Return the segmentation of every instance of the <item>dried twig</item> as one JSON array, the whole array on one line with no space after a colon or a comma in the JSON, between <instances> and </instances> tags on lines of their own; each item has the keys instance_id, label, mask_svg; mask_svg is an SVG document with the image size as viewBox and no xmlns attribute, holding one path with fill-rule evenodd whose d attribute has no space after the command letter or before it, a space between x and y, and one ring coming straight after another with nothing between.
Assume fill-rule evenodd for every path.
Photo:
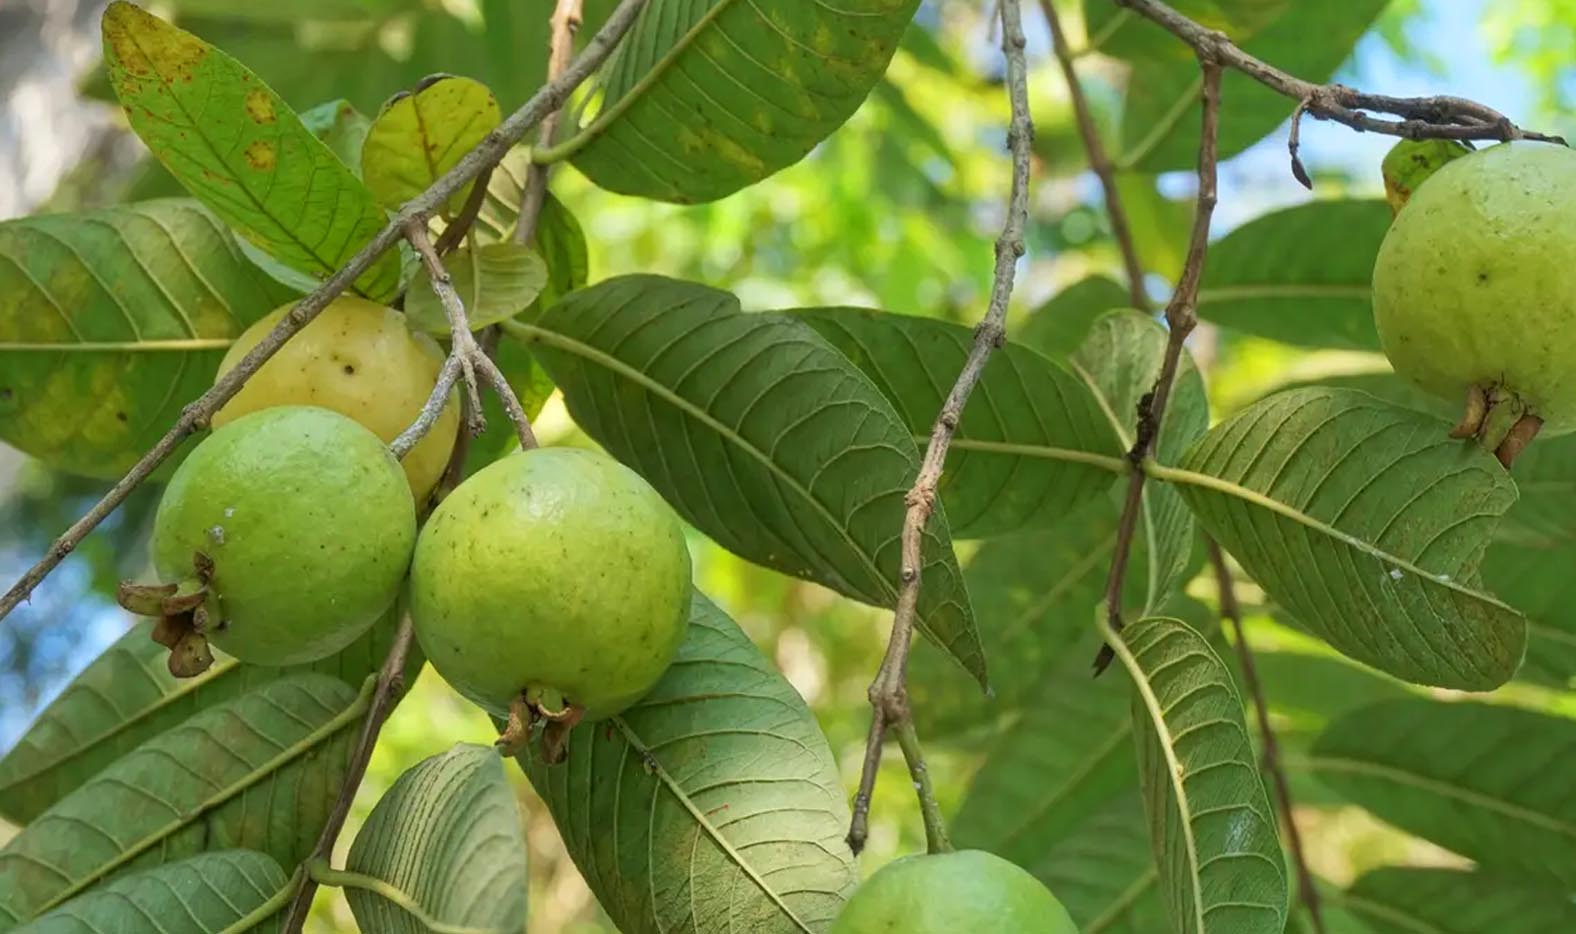
<instances>
[{"instance_id":1,"label":"dried twig","mask_svg":"<svg viewBox=\"0 0 1576 934\"><path fill-rule=\"evenodd\" d=\"M1197 322L1195 305L1207 253L1209 228L1216 201L1221 65L1206 52L1199 52L1203 79L1203 113L1198 165L1199 187L1191 236L1183 272L1165 312L1169 338L1156 386L1139 402L1138 423L1133 446L1128 453L1129 462L1140 468L1153 451L1185 342ZM1132 473L1119 524L1115 551L1103 598L1110 628L1118 633L1122 629L1121 610L1122 591L1141 506L1145 472L1139 468ZM1115 657L1110 645L1104 645L1095 662L1096 674L1104 670Z\"/></svg>"},{"instance_id":2,"label":"dried twig","mask_svg":"<svg viewBox=\"0 0 1576 934\"><path fill-rule=\"evenodd\" d=\"M992 352L1004 342L1007 307L1013 288L1017 260L1023 255L1033 131L1027 103L1025 49L1019 0L1001 0L1002 49L1007 63L1007 82L1012 114L1007 140L1012 157L1012 179L1006 221L995 246L995 267L988 308L976 331L970 352L937 417L916 481L906 497L907 509L902 534L901 581L891 634L882 664L868 692L873 713L860 782L847 841L857 854L866 840L868 814L884 740L889 730L897 731L919 798L931 853L950 849L910 716L906 686L906 673L921 584L923 531L934 509L937 486L951 441L967 401Z\"/></svg>"},{"instance_id":3,"label":"dried twig","mask_svg":"<svg viewBox=\"0 0 1576 934\"><path fill-rule=\"evenodd\" d=\"M581 54L558 78L545 85L429 189L410 201L349 261L316 290L301 300L277 326L206 392L184 408L177 422L86 514L55 540L44 556L0 598L0 620L5 617L111 513L192 433L206 427L210 418L279 348L351 284L400 239L409 222L430 216L467 183L498 162L514 144L564 102L608 56L633 23L648 0L624 0Z\"/></svg>"},{"instance_id":4,"label":"dried twig","mask_svg":"<svg viewBox=\"0 0 1576 934\"><path fill-rule=\"evenodd\" d=\"M1234 582L1222 551L1216 542L1208 541L1209 556L1217 580L1221 617L1230 624L1243 673L1244 684L1253 700L1261 737L1264 769L1270 774L1286 830L1298 883L1299 897L1305 905L1314 934L1325 934L1318 892L1305 858L1301 837L1295 821L1293 800L1280 755L1277 737L1270 720L1268 706L1258 676L1253 654L1245 633L1235 592Z\"/></svg>"},{"instance_id":5,"label":"dried twig","mask_svg":"<svg viewBox=\"0 0 1576 934\"><path fill-rule=\"evenodd\" d=\"M548 73L550 77L559 74L567 66L572 52L574 35L582 21L582 0L557 0L551 23ZM538 221L546 193L546 186L551 164L532 161L522 192L514 238L518 244L529 244L535 236ZM538 139L543 146L551 146L562 112L560 107L543 120L538 132Z\"/></svg>"},{"instance_id":6,"label":"dried twig","mask_svg":"<svg viewBox=\"0 0 1576 934\"><path fill-rule=\"evenodd\" d=\"M1068 45L1060 19L1052 0L1041 0L1041 6L1050 30L1054 52L1067 84L1079 131L1092 169L1100 180L1113 236L1121 253L1133 307L1148 312L1151 306L1144 285L1144 271L1136 249L1127 214L1116 184L1114 167L1100 138L1088 101L1076 72L1072 53Z\"/></svg>"}]
</instances>

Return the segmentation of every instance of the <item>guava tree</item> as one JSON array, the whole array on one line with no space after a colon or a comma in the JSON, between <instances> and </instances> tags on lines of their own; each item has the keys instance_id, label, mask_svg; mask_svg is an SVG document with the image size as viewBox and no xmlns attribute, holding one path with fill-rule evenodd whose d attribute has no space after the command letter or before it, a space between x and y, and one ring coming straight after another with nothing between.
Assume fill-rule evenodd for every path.
<instances>
[{"instance_id":1,"label":"guava tree","mask_svg":"<svg viewBox=\"0 0 1576 934\"><path fill-rule=\"evenodd\" d=\"M376 68L327 76L323 105L297 111L245 62L250 32L183 28L123 1L102 17L106 90L183 196L0 222L0 439L59 470L114 483L0 599L3 619L137 490L163 485L151 548L155 579L122 583L120 604L146 618L85 669L0 762L0 815L22 829L0 852L0 932L299 932L319 886L342 886L362 931L519 932L527 922L525 839L505 767L523 770L603 909L624 932L986 931L1223 934L1576 931L1576 726L1567 717L1576 641L1564 585L1576 556L1572 280L1576 227L1566 207L1576 154L1472 99L1394 97L1326 82L1385 2L1083 0L1080 48L1062 27L1071 3L1038 5L1075 114L1075 146L1098 182L1122 280L1091 276L1008 330L1043 143L1035 140L1021 0L993 0L1008 120L999 172L1010 178L987 300L966 326L904 308L801 307L760 312L710 284L642 273L587 281L595 244L549 183L562 162L608 192L686 205L721 200L808 157L890 78L920 0L559 0L524 28L511 4L481 5L503 55L422 78ZM892 613L860 774L844 776L806 703L726 613L693 583L685 527L743 559ZM1312 188L1297 140L1309 119L1400 138L1383 168L1389 200L1323 199L1211 236L1219 167L1288 119L1289 172ZM389 788L351 841L339 839L381 730L411 678L427 663L497 724L498 745L437 749ZM1224 411L1189 352L1198 320L1300 348L1384 349L1397 371L1307 380ZM1371 865L1347 886L1316 879L1292 805L1303 793L1344 802L1461 857L1448 866ZM878 766L894 739L916 794L928 849L859 882ZM1176 261L1150 255L1154 176L1184 169L1197 181ZM944 815L921 744L985 751L959 807ZM1077 64L1094 51L1128 66L1119 127L1100 126ZM552 391L601 452L539 445L531 424ZM1300 648L1256 655L1242 621L1249 600ZM331 94L338 83L383 82L372 118ZM518 31L547 53L530 79L505 66ZM302 19L362 8L274 1Z\"/></svg>"}]
</instances>

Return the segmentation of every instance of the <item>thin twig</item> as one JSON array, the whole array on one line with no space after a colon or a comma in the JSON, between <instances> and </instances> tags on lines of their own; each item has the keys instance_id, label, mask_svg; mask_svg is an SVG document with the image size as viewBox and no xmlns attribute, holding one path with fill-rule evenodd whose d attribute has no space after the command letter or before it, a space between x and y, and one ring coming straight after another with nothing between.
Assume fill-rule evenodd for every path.
<instances>
[{"instance_id":1,"label":"thin twig","mask_svg":"<svg viewBox=\"0 0 1576 934\"><path fill-rule=\"evenodd\" d=\"M1340 84L1315 84L1289 74L1236 47L1221 33L1198 24L1159 0L1114 0L1120 6L1153 21L1192 47L1199 56L1241 73L1298 103L1298 110L1357 129L1412 139L1499 140L1528 139L1565 144L1561 137L1522 130L1500 112L1477 102L1453 96L1401 97L1366 93ZM1374 112L1401 118L1394 120L1375 117ZM1302 168L1293 151L1294 172ZM1299 174L1299 180L1307 178L1305 170Z\"/></svg>"},{"instance_id":2,"label":"thin twig","mask_svg":"<svg viewBox=\"0 0 1576 934\"><path fill-rule=\"evenodd\" d=\"M1033 130L1028 109L1025 46L1019 0L1001 0L1002 49L1007 63L1007 83L1012 115L1007 137L1012 159L1012 181L1003 230L995 245L995 267L988 308L975 333L971 350L937 417L916 481L906 497L907 510L902 531L901 582L886 654L868 693L873 712L863 769L847 841L856 854L863 848L867 833L868 814L883 742L889 729L897 729L918 795L931 853L950 849L910 716L906 686L906 667L916 618L921 582L923 531L934 509L937 488L949 446L967 401L992 352L1004 342L1006 313L1013 288L1017 261L1023 255Z\"/></svg>"},{"instance_id":3,"label":"thin twig","mask_svg":"<svg viewBox=\"0 0 1576 934\"><path fill-rule=\"evenodd\" d=\"M1068 45L1060 19L1052 0L1041 0L1041 6L1050 30L1055 56L1062 70L1074 110L1077 124L1092 169L1100 180L1113 237L1118 244L1127 277L1132 306L1146 312L1152 308L1144 286L1144 271L1137 252L1127 214L1116 185L1115 171L1099 135L1090 106L1076 72L1072 53Z\"/></svg>"},{"instance_id":4,"label":"thin twig","mask_svg":"<svg viewBox=\"0 0 1576 934\"><path fill-rule=\"evenodd\" d=\"M1128 453L1128 460L1139 468L1153 452L1159 435L1166 407L1186 339L1197 323L1196 311L1197 297L1207 254L1210 224L1217 198L1218 133L1222 66L1206 52L1199 52L1203 80L1203 112L1198 164L1199 188L1185 266L1165 312L1168 329L1168 339L1159 376L1153 389L1140 400L1134 444ZM1121 617L1123 586L1141 509L1145 471L1133 470L1119 523L1115 551L1104 594L1105 608L1110 629L1119 632L1123 625ZM1102 672L1115 657L1109 644L1102 646L1094 665L1096 674Z\"/></svg>"},{"instance_id":5,"label":"thin twig","mask_svg":"<svg viewBox=\"0 0 1576 934\"><path fill-rule=\"evenodd\" d=\"M440 256L446 256L459 246L476 221L486 200L487 192L494 166L487 166L476 178L460 212L453 221L443 231L436 243L436 250Z\"/></svg>"},{"instance_id":6,"label":"thin twig","mask_svg":"<svg viewBox=\"0 0 1576 934\"><path fill-rule=\"evenodd\" d=\"M352 750L340 791L309 860L315 858L328 859L347 817L357 789L363 778L379 733L404 688L405 667L414 638L412 622L407 614L401 620L389 652L378 674L376 686L356 744ZM292 901L282 931L298 934L304 922L317 886L317 881L309 876L297 891Z\"/></svg>"},{"instance_id":7,"label":"thin twig","mask_svg":"<svg viewBox=\"0 0 1576 934\"><path fill-rule=\"evenodd\" d=\"M1278 740L1270 719L1268 707L1242 621L1232 576L1222 551L1216 541L1208 540L1208 552L1217 580L1221 616L1230 624L1243 673L1244 684L1253 700L1262 741L1264 769L1270 774L1285 827L1297 877L1299 896L1307 910L1314 934L1325 934L1318 892L1307 864L1300 834L1294 817L1294 803L1280 756Z\"/></svg>"},{"instance_id":8,"label":"thin twig","mask_svg":"<svg viewBox=\"0 0 1576 934\"><path fill-rule=\"evenodd\" d=\"M583 19L582 0L558 0L550 20L551 28L548 73L549 77L557 75L567 66L572 52L574 36ZM548 176L551 170L551 164L532 161L523 188L514 236L515 242L523 245L531 243L535 235L540 214L545 199ZM563 111L560 107L543 120L538 132L539 143L544 146L551 146Z\"/></svg>"},{"instance_id":9,"label":"thin twig","mask_svg":"<svg viewBox=\"0 0 1576 934\"><path fill-rule=\"evenodd\" d=\"M467 183L498 162L511 147L550 113L560 108L569 95L604 61L631 26L647 0L624 0L581 54L559 78L543 86L531 99L490 133L427 191L408 202L360 251L320 287L301 300L274 329L208 390L184 408L175 425L83 516L54 541L44 556L0 598L0 619L4 619L56 567L174 451L188 435L207 426L209 419L286 341L308 323L400 239L407 224L415 219L428 217Z\"/></svg>"}]
</instances>

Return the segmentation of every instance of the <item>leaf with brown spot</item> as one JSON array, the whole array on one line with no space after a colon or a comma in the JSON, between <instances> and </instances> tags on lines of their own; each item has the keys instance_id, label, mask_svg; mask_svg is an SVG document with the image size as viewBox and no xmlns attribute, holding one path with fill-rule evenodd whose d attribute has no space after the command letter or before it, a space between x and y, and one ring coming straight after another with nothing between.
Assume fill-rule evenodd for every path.
<instances>
[{"instance_id":1,"label":"leaf with brown spot","mask_svg":"<svg viewBox=\"0 0 1576 934\"><path fill-rule=\"evenodd\" d=\"M362 173L368 187L384 205L393 208L426 190L500 123L500 107L489 88L470 78L444 76L431 80L414 93L400 95L387 103L372 124L362 151ZM450 199L449 210L456 213L469 195L469 184Z\"/></svg>"}]
</instances>

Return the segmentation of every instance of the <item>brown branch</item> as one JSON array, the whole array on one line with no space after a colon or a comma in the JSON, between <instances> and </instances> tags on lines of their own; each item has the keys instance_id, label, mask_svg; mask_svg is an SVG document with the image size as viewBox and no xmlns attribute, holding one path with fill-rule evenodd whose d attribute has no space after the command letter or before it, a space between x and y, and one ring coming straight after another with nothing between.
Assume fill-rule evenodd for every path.
<instances>
[{"instance_id":1,"label":"brown branch","mask_svg":"<svg viewBox=\"0 0 1576 934\"><path fill-rule=\"evenodd\" d=\"M457 248L474 225L486 200L486 196L494 166L487 166L476 178L460 212L453 221L443 231L436 243L436 250L440 256L445 256Z\"/></svg>"},{"instance_id":2,"label":"brown branch","mask_svg":"<svg viewBox=\"0 0 1576 934\"><path fill-rule=\"evenodd\" d=\"M923 562L923 531L934 509L937 488L949 446L967 401L992 352L1004 342L1006 314L1015 279L1016 263L1025 251L1024 230L1026 224L1033 129L1028 109L1025 45L1019 0L1001 0L1002 48L1007 67L1007 84L1012 114L1007 136L1011 156L1012 176L1006 221L995 246L995 266L989 303L962 368L937 417L915 482L906 498L907 509L902 532L900 587L886 654L868 693L873 712L861 777L847 840L856 855L863 847L867 834L868 815L884 740L889 730L897 731L919 799L931 853L951 849L910 715L906 685L907 663L917 612Z\"/></svg>"},{"instance_id":3,"label":"brown branch","mask_svg":"<svg viewBox=\"0 0 1576 934\"><path fill-rule=\"evenodd\" d=\"M1188 250L1182 274L1164 313L1168 326L1168 339L1160 373L1153 389L1139 403L1135 441L1127 456L1134 467L1141 467L1154 450L1186 340L1197 323L1196 308L1198 291L1207 255L1209 229L1217 197L1218 138L1222 66L1205 52L1199 53L1203 80L1203 113L1198 165L1199 189ZM1135 469L1130 477L1128 490L1119 522L1115 551L1104 594L1105 608L1111 630L1119 632L1122 628L1122 591L1138 522L1146 473L1141 469ZM1094 664L1096 675L1103 671L1115 657L1110 644L1102 646Z\"/></svg>"},{"instance_id":4,"label":"brown branch","mask_svg":"<svg viewBox=\"0 0 1576 934\"><path fill-rule=\"evenodd\" d=\"M1474 101L1448 95L1406 98L1367 93L1339 84L1317 84L1295 77L1238 48L1222 34L1196 23L1159 0L1114 0L1118 5L1154 22L1193 48L1200 57L1244 74L1259 83L1298 103L1298 112L1344 124L1350 128L1412 139L1499 140L1527 139L1564 144L1563 138L1522 130L1500 112ZM1293 169L1301 182L1308 177L1293 149ZM1375 112L1401 118L1393 120L1374 117Z\"/></svg>"},{"instance_id":5,"label":"brown branch","mask_svg":"<svg viewBox=\"0 0 1576 934\"><path fill-rule=\"evenodd\" d=\"M583 20L582 0L558 0L550 20L551 28L548 73L550 78L562 72L569 62L572 51L574 35ZM521 245L532 243L545 198L547 181L552 164L532 161L523 187L514 238ZM540 145L551 146L563 109L559 108L551 113L543 120L538 133Z\"/></svg>"},{"instance_id":6,"label":"brown branch","mask_svg":"<svg viewBox=\"0 0 1576 934\"><path fill-rule=\"evenodd\" d=\"M175 425L82 517L53 542L46 554L0 598L0 620L10 613L56 567L170 455L187 436L207 426L209 419L282 345L347 288L402 236L406 226L414 220L428 218L464 185L498 162L523 136L561 106L569 96L603 62L626 33L648 0L624 0L581 54L556 80L549 82L428 189L407 203L360 251L320 287L302 299L274 329L209 389L184 408Z\"/></svg>"},{"instance_id":7,"label":"brown branch","mask_svg":"<svg viewBox=\"0 0 1576 934\"><path fill-rule=\"evenodd\" d=\"M1073 54L1068 46L1061 22L1052 0L1041 0L1041 6L1050 31L1055 55L1067 84L1080 135L1089 158L1091 168L1100 180L1113 236L1119 248L1128 282L1133 307L1146 312L1152 308L1144 286L1144 270L1136 248L1127 214L1116 184L1114 167L1100 138L1089 103L1076 73Z\"/></svg>"},{"instance_id":8,"label":"brown branch","mask_svg":"<svg viewBox=\"0 0 1576 934\"><path fill-rule=\"evenodd\" d=\"M377 683L356 744L352 750L344 781L322 832L308 860L316 858L330 859L335 842L347 818L356 790L364 776L378 735L404 688L405 667L414 638L412 622L407 614L401 620L389 652L377 676ZM307 878L302 883L291 902L282 931L300 933L318 884L315 879Z\"/></svg>"},{"instance_id":9,"label":"brown branch","mask_svg":"<svg viewBox=\"0 0 1576 934\"><path fill-rule=\"evenodd\" d=\"M1253 700L1263 748L1263 767L1270 774L1285 827L1297 877L1299 897L1306 907L1314 934L1325 934L1318 892L1306 860L1300 834L1294 817L1294 803L1281 759L1277 737L1270 720L1269 710L1243 625L1232 576L1219 545L1211 539L1208 543L1209 557L1217 580L1221 617L1230 624L1243 674L1244 684Z\"/></svg>"}]
</instances>

